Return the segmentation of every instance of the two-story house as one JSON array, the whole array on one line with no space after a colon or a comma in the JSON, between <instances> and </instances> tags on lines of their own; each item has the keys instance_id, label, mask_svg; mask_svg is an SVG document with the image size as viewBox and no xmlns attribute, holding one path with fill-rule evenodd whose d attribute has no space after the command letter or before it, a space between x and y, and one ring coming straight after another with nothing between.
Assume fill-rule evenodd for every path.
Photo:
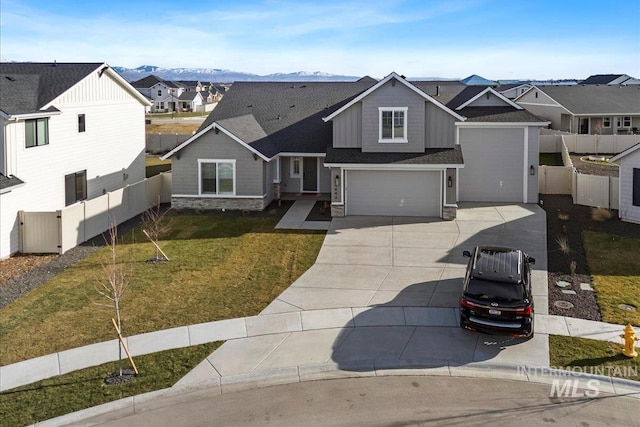
<instances>
[{"instance_id":1,"label":"two-story house","mask_svg":"<svg viewBox=\"0 0 640 427\"><path fill-rule=\"evenodd\" d=\"M459 82L410 82L395 72L379 81L366 76L355 82L236 82L194 136L164 156L173 158L173 186L172 205L176 207L260 210L285 194L295 197L305 193L319 194L331 199L332 216L383 215L455 218L459 201L534 203L538 201L537 180L539 128L549 125L488 86L466 86Z\"/></svg>"},{"instance_id":2,"label":"two-story house","mask_svg":"<svg viewBox=\"0 0 640 427\"><path fill-rule=\"evenodd\" d=\"M152 104L151 108L151 112L168 112L179 111L181 106L180 96L187 91L187 87L184 85L165 80L153 75L151 75L130 83L134 88L151 100Z\"/></svg>"},{"instance_id":3,"label":"two-story house","mask_svg":"<svg viewBox=\"0 0 640 427\"><path fill-rule=\"evenodd\" d=\"M105 63L0 63L0 223L0 259L20 250L20 228L17 211L39 212L60 210L81 200L90 199L145 178L145 146L144 111L150 102Z\"/></svg>"}]
</instances>

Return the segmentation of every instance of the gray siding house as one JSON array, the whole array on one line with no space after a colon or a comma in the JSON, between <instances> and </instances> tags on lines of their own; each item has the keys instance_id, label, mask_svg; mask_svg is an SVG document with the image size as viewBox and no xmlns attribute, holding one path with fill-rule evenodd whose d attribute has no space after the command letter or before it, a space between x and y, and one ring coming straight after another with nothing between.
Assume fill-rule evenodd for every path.
<instances>
[{"instance_id":1,"label":"gray siding house","mask_svg":"<svg viewBox=\"0 0 640 427\"><path fill-rule=\"evenodd\" d=\"M172 201L173 207L261 210L277 199L303 197L308 193L330 199L332 216L361 215L383 215L455 218L459 201L534 203L538 201L537 180L539 127L546 127L549 122L534 116L490 87L465 85L459 82L410 82L395 72L378 81L367 76L355 82L313 82L306 83L236 82L194 136L164 156L173 158L174 183Z\"/></svg>"},{"instance_id":2,"label":"gray siding house","mask_svg":"<svg viewBox=\"0 0 640 427\"><path fill-rule=\"evenodd\" d=\"M623 220L640 224L640 142L630 148L615 156L610 160L620 164L619 195L619 217Z\"/></svg>"}]
</instances>

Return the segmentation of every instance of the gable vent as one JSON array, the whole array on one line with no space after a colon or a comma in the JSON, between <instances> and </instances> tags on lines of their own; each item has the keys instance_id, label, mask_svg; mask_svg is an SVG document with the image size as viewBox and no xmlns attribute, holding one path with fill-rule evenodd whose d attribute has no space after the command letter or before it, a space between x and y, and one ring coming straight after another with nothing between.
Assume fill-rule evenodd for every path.
<instances>
[{"instance_id":1,"label":"gable vent","mask_svg":"<svg viewBox=\"0 0 640 427\"><path fill-rule=\"evenodd\" d=\"M15 78L11 76L5 76L7 80L12 81L10 82L14 82L15 80Z\"/></svg>"}]
</instances>

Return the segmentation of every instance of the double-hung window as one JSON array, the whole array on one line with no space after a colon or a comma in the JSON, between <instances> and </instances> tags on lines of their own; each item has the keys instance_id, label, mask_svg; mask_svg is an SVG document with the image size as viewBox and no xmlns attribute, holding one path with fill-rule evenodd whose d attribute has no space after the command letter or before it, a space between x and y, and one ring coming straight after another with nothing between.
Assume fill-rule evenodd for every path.
<instances>
[{"instance_id":1,"label":"double-hung window","mask_svg":"<svg viewBox=\"0 0 640 427\"><path fill-rule=\"evenodd\" d=\"M603 127L606 128L610 128L611 126L611 118L609 117L603 117L602 119L603 123Z\"/></svg>"},{"instance_id":2,"label":"double-hung window","mask_svg":"<svg viewBox=\"0 0 640 427\"><path fill-rule=\"evenodd\" d=\"M407 137L407 107L395 107L391 108L379 107L379 143L404 143L408 142Z\"/></svg>"},{"instance_id":3,"label":"double-hung window","mask_svg":"<svg viewBox=\"0 0 640 427\"><path fill-rule=\"evenodd\" d=\"M293 157L292 159L291 157L290 177L294 178L298 178L300 177L301 169L301 165L302 161L301 157Z\"/></svg>"},{"instance_id":4,"label":"double-hung window","mask_svg":"<svg viewBox=\"0 0 640 427\"><path fill-rule=\"evenodd\" d=\"M65 206L68 206L79 201L87 199L87 183L86 170L66 175L65 176Z\"/></svg>"},{"instance_id":5,"label":"double-hung window","mask_svg":"<svg viewBox=\"0 0 640 427\"><path fill-rule=\"evenodd\" d=\"M86 123L85 114L78 114L78 132L80 133L85 132L86 128Z\"/></svg>"},{"instance_id":6,"label":"double-hung window","mask_svg":"<svg viewBox=\"0 0 640 427\"><path fill-rule=\"evenodd\" d=\"M225 195L235 195L235 160L199 160L199 172L200 194Z\"/></svg>"},{"instance_id":7,"label":"double-hung window","mask_svg":"<svg viewBox=\"0 0 640 427\"><path fill-rule=\"evenodd\" d=\"M25 144L26 148L37 146L48 145L48 118L40 118L36 119L25 120Z\"/></svg>"}]
</instances>

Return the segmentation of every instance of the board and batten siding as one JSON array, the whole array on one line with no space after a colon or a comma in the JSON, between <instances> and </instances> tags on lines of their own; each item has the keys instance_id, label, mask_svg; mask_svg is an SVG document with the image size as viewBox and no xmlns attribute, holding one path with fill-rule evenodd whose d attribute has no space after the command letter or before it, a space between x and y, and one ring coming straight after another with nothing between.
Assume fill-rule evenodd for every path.
<instances>
[{"instance_id":1,"label":"board and batten siding","mask_svg":"<svg viewBox=\"0 0 640 427\"><path fill-rule=\"evenodd\" d=\"M182 195L198 195L199 188L198 177L198 160L214 159L219 160L235 160L236 196L246 196L263 197L263 181L264 177L263 166L264 161L259 157L255 160L251 152L222 132L216 133L210 130L182 149L178 154L172 157L173 183L173 194L177 196Z\"/></svg>"},{"instance_id":2,"label":"board and batten siding","mask_svg":"<svg viewBox=\"0 0 640 427\"><path fill-rule=\"evenodd\" d=\"M8 173L16 176L25 182L24 186L11 192L12 196L2 199L2 205L11 204L3 207L3 227L0 233L2 241L11 240L9 246L3 243L0 252L0 257L6 257L5 247L11 246L10 253L18 250L14 230L5 230L4 223L13 223L18 211L55 211L65 207L65 175L87 170L87 195L89 199L142 180L145 176L145 105L106 71L100 78L96 70L50 103L62 113L51 116L48 121L49 145L25 148L25 120L5 122L4 131L7 158L4 162ZM84 114L86 119L86 132L78 132L78 114Z\"/></svg>"},{"instance_id":3,"label":"board and batten siding","mask_svg":"<svg viewBox=\"0 0 640 427\"><path fill-rule=\"evenodd\" d=\"M333 119L333 147L338 148L358 148L362 147L362 105L359 101L347 109Z\"/></svg>"},{"instance_id":4,"label":"board and batten siding","mask_svg":"<svg viewBox=\"0 0 640 427\"><path fill-rule=\"evenodd\" d=\"M362 99L362 152L423 152L425 147L425 99L401 83L397 82L393 85L394 80L392 79ZM379 143L379 107L408 107L405 119L407 121L407 143Z\"/></svg>"},{"instance_id":5,"label":"board and batten siding","mask_svg":"<svg viewBox=\"0 0 640 427\"><path fill-rule=\"evenodd\" d=\"M640 224L640 206L633 206L633 172L634 168L640 169L640 150L636 150L636 151L620 159L620 174L619 189L620 193L619 198L619 215L622 219Z\"/></svg>"},{"instance_id":6,"label":"board and batten siding","mask_svg":"<svg viewBox=\"0 0 640 427\"><path fill-rule=\"evenodd\" d=\"M568 129L562 129L563 120L562 119L562 115L568 113L566 109L561 106L555 101L540 90L536 88L533 88L516 101L517 103L531 113L547 120L551 121L551 128L559 130L564 130L568 131ZM538 96L536 99L536 92Z\"/></svg>"},{"instance_id":7,"label":"board and batten siding","mask_svg":"<svg viewBox=\"0 0 640 427\"><path fill-rule=\"evenodd\" d=\"M441 108L430 102L425 102L426 107L425 110L426 114L425 123L426 121L425 132L425 144L426 148L454 148L456 143L455 139L456 133L455 123L456 119L450 114Z\"/></svg>"}]
</instances>

